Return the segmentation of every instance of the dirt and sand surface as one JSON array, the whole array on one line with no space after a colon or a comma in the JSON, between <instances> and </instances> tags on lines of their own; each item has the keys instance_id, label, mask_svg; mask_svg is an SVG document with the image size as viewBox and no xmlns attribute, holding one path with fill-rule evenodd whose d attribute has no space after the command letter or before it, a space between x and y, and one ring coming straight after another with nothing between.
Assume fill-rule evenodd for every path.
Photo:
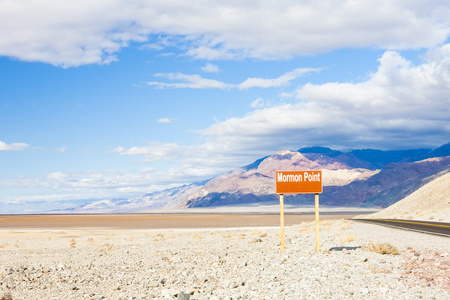
<instances>
[{"instance_id":1,"label":"dirt and sand surface","mask_svg":"<svg viewBox=\"0 0 450 300\"><path fill-rule=\"evenodd\" d=\"M280 218L279 214L237 214L199 213L193 214L66 215L0 216L0 295L12 299L176 299L181 292L190 294L192 299L387 299L450 299L450 239L354 222L350 220L355 214L320 214L320 251L315 253L315 231L314 214L285 214L285 253L281 253ZM370 245L380 246L385 243L394 246L400 254L383 254L372 251Z\"/></svg>"}]
</instances>

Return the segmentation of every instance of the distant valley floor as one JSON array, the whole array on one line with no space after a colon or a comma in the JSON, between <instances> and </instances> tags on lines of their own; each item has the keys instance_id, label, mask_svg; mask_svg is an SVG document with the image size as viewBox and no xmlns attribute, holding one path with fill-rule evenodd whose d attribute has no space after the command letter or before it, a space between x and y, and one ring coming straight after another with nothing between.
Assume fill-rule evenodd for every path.
<instances>
[{"instance_id":1,"label":"distant valley floor","mask_svg":"<svg viewBox=\"0 0 450 300\"><path fill-rule=\"evenodd\" d=\"M182 214L96 214L74 215L0 215L1 231L22 230L92 230L137 230L170 229L221 228L254 227L280 226L280 218L279 214L253 214L199 213L186 213ZM314 220L314 214L285 214L285 225L293 225ZM321 220L338 219L350 219L356 216L356 213L336 214L323 213L319 215ZM0 231L0 235L5 232Z\"/></svg>"}]
</instances>

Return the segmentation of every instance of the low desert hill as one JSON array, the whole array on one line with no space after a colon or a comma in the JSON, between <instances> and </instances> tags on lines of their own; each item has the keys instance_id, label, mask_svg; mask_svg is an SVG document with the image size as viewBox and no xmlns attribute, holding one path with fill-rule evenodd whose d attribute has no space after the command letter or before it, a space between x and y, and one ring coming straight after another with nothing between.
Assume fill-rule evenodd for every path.
<instances>
[{"instance_id":1,"label":"low desert hill","mask_svg":"<svg viewBox=\"0 0 450 300\"><path fill-rule=\"evenodd\" d=\"M450 222L450 173L447 172L421 187L408 196L392 205L379 212L373 214L359 216L355 218L375 219L373 218L400 219L405 219L429 221Z\"/></svg>"}]
</instances>

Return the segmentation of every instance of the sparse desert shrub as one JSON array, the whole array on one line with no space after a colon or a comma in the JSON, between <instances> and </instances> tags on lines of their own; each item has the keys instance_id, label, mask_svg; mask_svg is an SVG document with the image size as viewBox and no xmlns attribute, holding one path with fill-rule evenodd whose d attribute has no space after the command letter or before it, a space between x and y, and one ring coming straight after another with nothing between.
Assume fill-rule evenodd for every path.
<instances>
[{"instance_id":1,"label":"sparse desert shrub","mask_svg":"<svg viewBox=\"0 0 450 300\"><path fill-rule=\"evenodd\" d=\"M399 255L399 250L394 246L388 243L383 243L375 244L371 243L367 245L364 245L362 248L363 250L375 252L381 254Z\"/></svg>"},{"instance_id":2,"label":"sparse desert shrub","mask_svg":"<svg viewBox=\"0 0 450 300\"><path fill-rule=\"evenodd\" d=\"M193 235L193 238L198 239L204 239L204 237L199 235L196 233Z\"/></svg>"},{"instance_id":3,"label":"sparse desert shrub","mask_svg":"<svg viewBox=\"0 0 450 300\"><path fill-rule=\"evenodd\" d=\"M348 243L352 242L356 240L356 237L354 235L350 234L346 236L342 238L341 237L341 242L344 243Z\"/></svg>"},{"instance_id":4,"label":"sparse desert shrub","mask_svg":"<svg viewBox=\"0 0 450 300\"><path fill-rule=\"evenodd\" d=\"M259 238L256 238L254 239L253 240L249 242L251 244L261 242L263 241Z\"/></svg>"},{"instance_id":5,"label":"sparse desert shrub","mask_svg":"<svg viewBox=\"0 0 450 300\"><path fill-rule=\"evenodd\" d=\"M335 220L322 220L321 219L320 224L325 226L328 225L332 225L334 221Z\"/></svg>"},{"instance_id":6,"label":"sparse desert shrub","mask_svg":"<svg viewBox=\"0 0 450 300\"><path fill-rule=\"evenodd\" d=\"M229 238L233 237L237 235L236 233L225 233L227 234L222 234L222 237L225 238Z\"/></svg>"},{"instance_id":7,"label":"sparse desert shrub","mask_svg":"<svg viewBox=\"0 0 450 300\"><path fill-rule=\"evenodd\" d=\"M332 228L334 221L335 220L322 220L319 222L319 226L324 228L326 230L330 230Z\"/></svg>"},{"instance_id":8,"label":"sparse desert shrub","mask_svg":"<svg viewBox=\"0 0 450 300\"><path fill-rule=\"evenodd\" d=\"M312 228L310 227L308 228L306 228L300 231L300 233L308 233L312 232Z\"/></svg>"},{"instance_id":9,"label":"sparse desert shrub","mask_svg":"<svg viewBox=\"0 0 450 300\"><path fill-rule=\"evenodd\" d=\"M0 294L1 295L0 300L13 300L11 293L8 291L6 292L2 292L4 293Z\"/></svg>"},{"instance_id":10,"label":"sparse desert shrub","mask_svg":"<svg viewBox=\"0 0 450 300\"><path fill-rule=\"evenodd\" d=\"M113 243L105 243L103 246L104 250L107 251L111 251L111 250L113 247L114 246Z\"/></svg>"}]
</instances>

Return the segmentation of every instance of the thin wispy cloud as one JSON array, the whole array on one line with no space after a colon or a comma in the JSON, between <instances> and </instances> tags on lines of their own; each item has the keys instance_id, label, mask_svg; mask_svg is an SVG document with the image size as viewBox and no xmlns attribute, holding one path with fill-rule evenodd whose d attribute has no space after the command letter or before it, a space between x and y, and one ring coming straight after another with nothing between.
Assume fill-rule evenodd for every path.
<instances>
[{"instance_id":1,"label":"thin wispy cloud","mask_svg":"<svg viewBox=\"0 0 450 300\"><path fill-rule=\"evenodd\" d=\"M210 79L204 78L197 74L191 75L179 73L157 73L153 75L157 77L167 78L169 80L181 80L182 82L173 83L159 82L155 81L146 83L150 86L153 86L160 89L171 88L182 88L205 89L215 88L216 89L225 89L236 88L242 90L253 88L272 88L276 87L289 86L291 82L307 73L321 71L317 68L298 68L283 75L277 78L272 79L258 78L249 78L239 84L232 84Z\"/></svg>"},{"instance_id":2,"label":"thin wispy cloud","mask_svg":"<svg viewBox=\"0 0 450 300\"><path fill-rule=\"evenodd\" d=\"M58 151L56 152L60 152L63 153L67 151L67 147L65 146L59 148L55 150Z\"/></svg>"},{"instance_id":3,"label":"thin wispy cloud","mask_svg":"<svg viewBox=\"0 0 450 300\"><path fill-rule=\"evenodd\" d=\"M247 89L255 87L266 88L286 86L289 86L292 81L300 77L305 73L316 72L320 71L320 69L308 68L298 68L279 77L274 79L254 78L248 78L242 83L237 86L240 89Z\"/></svg>"},{"instance_id":4,"label":"thin wispy cloud","mask_svg":"<svg viewBox=\"0 0 450 300\"><path fill-rule=\"evenodd\" d=\"M261 98L258 98L252 102L250 106L253 108L260 108L265 106L265 102L263 98L259 97Z\"/></svg>"},{"instance_id":5,"label":"thin wispy cloud","mask_svg":"<svg viewBox=\"0 0 450 300\"><path fill-rule=\"evenodd\" d=\"M161 186L150 184L157 181L160 185L165 180L165 187L169 188L184 182L180 172L180 177L173 176L175 180L171 182L170 175L165 176L147 169L145 172L130 170L90 170L92 171L74 172L56 172L50 173L40 178L35 178L23 176L18 178L6 179L0 179L0 188L14 188L36 190L35 194L25 194L21 196L15 197L14 202L21 202L34 201L57 202L63 200L94 199L109 197L112 198L124 197L134 193L147 193L161 188ZM2 194L0 201L8 201Z\"/></svg>"},{"instance_id":6,"label":"thin wispy cloud","mask_svg":"<svg viewBox=\"0 0 450 300\"><path fill-rule=\"evenodd\" d=\"M166 78L170 80L180 80L183 82L175 83L153 82L147 82L148 86L153 86L160 89L173 88L179 88L202 89L226 89L231 87L231 85L215 80L204 78L199 75L191 75L179 73L158 73L153 75L157 77L162 77Z\"/></svg>"},{"instance_id":7,"label":"thin wispy cloud","mask_svg":"<svg viewBox=\"0 0 450 300\"><path fill-rule=\"evenodd\" d=\"M211 63L208 63L204 65L201 69L203 72L212 73L216 73L220 71L218 66Z\"/></svg>"},{"instance_id":8,"label":"thin wispy cloud","mask_svg":"<svg viewBox=\"0 0 450 300\"><path fill-rule=\"evenodd\" d=\"M146 146L138 146L127 149L121 146L117 147L111 151L113 153L117 153L121 155L124 155L140 157L144 157L146 161L154 161L166 159L181 156L183 155L183 152L179 145L175 143L159 143L153 142Z\"/></svg>"},{"instance_id":9,"label":"thin wispy cloud","mask_svg":"<svg viewBox=\"0 0 450 300\"><path fill-rule=\"evenodd\" d=\"M168 124L173 123L173 120L169 118L165 117L167 118L161 118L157 120L157 124L158 123Z\"/></svg>"}]
</instances>

